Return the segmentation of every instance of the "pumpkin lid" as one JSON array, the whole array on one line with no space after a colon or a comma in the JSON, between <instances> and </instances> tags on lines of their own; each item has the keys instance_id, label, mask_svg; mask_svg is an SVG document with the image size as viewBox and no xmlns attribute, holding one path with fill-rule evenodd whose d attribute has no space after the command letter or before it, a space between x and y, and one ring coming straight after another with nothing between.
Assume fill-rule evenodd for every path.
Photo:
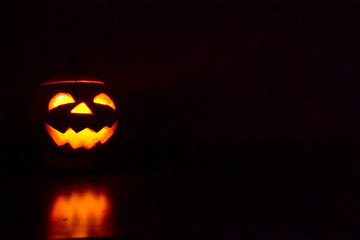
<instances>
[{"instance_id":1,"label":"pumpkin lid","mask_svg":"<svg viewBox=\"0 0 360 240\"><path fill-rule=\"evenodd\" d=\"M60 74L62 75L57 75L49 79L41 84L41 85L45 85L61 83L92 83L105 84L104 82L99 80L98 78L85 74Z\"/></svg>"}]
</instances>

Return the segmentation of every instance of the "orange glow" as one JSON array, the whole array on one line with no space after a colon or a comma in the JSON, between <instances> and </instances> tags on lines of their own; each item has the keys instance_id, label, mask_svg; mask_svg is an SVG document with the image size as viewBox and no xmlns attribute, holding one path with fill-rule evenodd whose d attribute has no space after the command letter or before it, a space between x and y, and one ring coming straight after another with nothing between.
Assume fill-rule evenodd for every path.
<instances>
[{"instance_id":1,"label":"orange glow","mask_svg":"<svg viewBox=\"0 0 360 240\"><path fill-rule=\"evenodd\" d=\"M105 105L109 106L115 110L116 110L115 106L113 102L109 96L103 93L101 93L96 96L95 97L93 101L93 102L98 104Z\"/></svg>"},{"instance_id":2,"label":"orange glow","mask_svg":"<svg viewBox=\"0 0 360 240\"><path fill-rule=\"evenodd\" d=\"M50 214L49 238L52 239L76 238L97 237L102 237L111 236L113 232L111 224L111 204L107 196L104 192L95 192L90 189L85 189L85 191L72 191L71 194L59 194L53 202Z\"/></svg>"},{"instance_id":3,"label":"orange glow","mask_svg":"<svg viewBox=\"0 0 360 240\"><path fill-rule=\"evenodd\" d=\"M71 94L65 93L58 93L51 99L48 105L48 111L61 105L72 103L76 102L75 101Z\"/></svg>"},{"instance_id":4,"label":"orange glow","mask_svg":"<svg viewBox=\"0 0 360 240\"><path fill-rule=\"evenodd\" d=\"M76 107L71 110L71 113L82 114L92 114L92 112L88 106L83 102L79 104Z\"/></svg>"},{"instance_id":5,"label":"orange glow","mask_svg":"<svg viewBox=\"0 0 360 240\"><path fill-rule=\"evenodd\" d=\"M89 149L95 146L99 142L103 144L112 136L116 129L118 121L116 121L111 128L106 126L102 128L98 133L88 128L86 128L79 132L75 132L73 129L69 128L63 133L62 133L49 125L45 123L46 130L57 145L61 146L67 143L69 143L72 148L75 149L83 147Z\"/></svg>"},{"instance_id":6,"label":"orange glow","mask_svg":"<svg viewBox=\"0 0 360 240\"><path fill-rule=\"evenodd\" d=\"M92 83L103 84L105 83L101 81L89 80L66 80L62 81L58 81L50 82L42 83L41 85L59 84L60 83Z\"/></svg>"}]
</instances>

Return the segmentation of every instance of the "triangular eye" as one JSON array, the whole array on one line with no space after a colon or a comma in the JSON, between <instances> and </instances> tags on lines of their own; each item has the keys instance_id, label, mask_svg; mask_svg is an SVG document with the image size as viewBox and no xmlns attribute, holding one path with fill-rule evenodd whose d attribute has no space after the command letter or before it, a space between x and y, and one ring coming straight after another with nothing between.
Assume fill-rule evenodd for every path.
<instances>
[{"instance_id":1,"label":"triangular eye","mask_svg":"<svg viewBox=\"0 0 360 240\"><path fill-rule=\"evenodd\" d=\"M96 96L95 97L93 101L93 102L97 104L106 105L110 107L115 110L116 109L114 104L112 100L111 100L109 96L103 93L101 93Z\"/></svg>"},{"instance_id":2,"label":"triangular eye","mask_svg":"<svg viewBox=\"0 0 360 240\"><path fill-rule=\"evenodd\" d=\"M72 103L76 102L75 101L71 94L67 93L57 93L50 101L48 107L48 111L52 110L52 109L57 107L61 105Z\"/></svg>"}]
</instances>

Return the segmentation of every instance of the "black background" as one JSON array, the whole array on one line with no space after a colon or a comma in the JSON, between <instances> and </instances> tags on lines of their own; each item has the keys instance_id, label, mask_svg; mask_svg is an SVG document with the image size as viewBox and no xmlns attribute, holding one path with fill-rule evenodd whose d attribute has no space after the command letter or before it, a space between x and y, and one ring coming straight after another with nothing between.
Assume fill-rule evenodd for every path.
<instances>
[{"instance_id":1,"label":"black background","mask_svg":"<svg viewBox=\"0 0 360 240\"><path fill-rule=\"evenodd\" d=\"M349 239L358 237L360 224L359 199L359 130L358 58L359 52L358 7L354 4L341 4L284 5L275 1L266 4L258 2L224 3L217 1L190 3L165 4L160 1L113 2L109 1L46 1L38 3L2 4L1 11L2 64L0 116L2 193L0 202L2 217L1 232L5 238L35 238L39 232L45 231L40 223L41 202L46 198L39 193L45 183L65 178L109 178L113 189L125 178L129 185L127 199L126 238L143 239L319 239L327 238ZM74 57L78 61L81 70L105 81L115 97L119 118L119 128L103 155L104 165L88 171L53 172L41 164L42 152L30 132L28 117L33 96L40 83L55 75L71 72Z\"/></svg>"}]
</instances>

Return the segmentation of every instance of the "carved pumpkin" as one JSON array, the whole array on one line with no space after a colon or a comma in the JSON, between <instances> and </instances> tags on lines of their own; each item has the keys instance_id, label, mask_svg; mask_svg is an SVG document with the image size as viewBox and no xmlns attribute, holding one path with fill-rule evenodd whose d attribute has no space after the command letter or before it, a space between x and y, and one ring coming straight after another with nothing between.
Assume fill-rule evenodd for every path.
<instances>
[{"instance_id":1,"label":"carved pumpkin","mask_svg":"<svg viewBox=\"0 0 360 240\"><path fill-rule=\"evenodd\" d=\"M116 108L114 102L105 88L105 83L92 77L81 75L75 76L58 76L42 84L33 105L33 114L32 118L35 119L36 125L46 130L48 136L56 147L62 148L79 149L90 149L103 144L114 134L118 122L116 118Z\"/></svg>"}]
</instances>

